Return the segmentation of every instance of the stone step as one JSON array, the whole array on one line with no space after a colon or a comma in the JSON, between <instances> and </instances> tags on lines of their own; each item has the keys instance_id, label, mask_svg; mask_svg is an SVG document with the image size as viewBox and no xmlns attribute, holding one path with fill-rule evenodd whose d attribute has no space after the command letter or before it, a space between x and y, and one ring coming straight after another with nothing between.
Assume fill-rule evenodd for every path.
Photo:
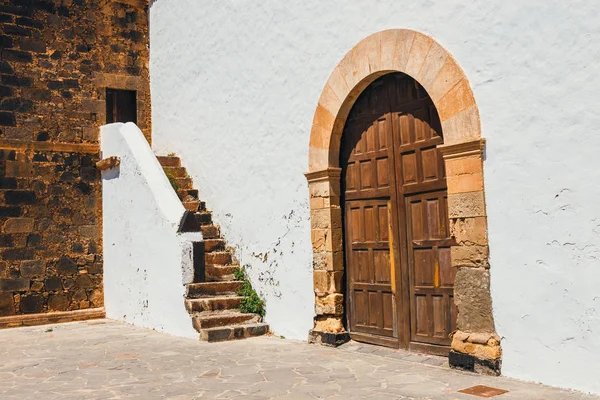
<instances>
[{"instance_id":1,"label":"stone step","mask_svg":"<svg viewBox=\"0 0 600 400\"><path fill-rule=\"evenodd\" d=\"M219 238L220 239L204 239L205 247L205 252L208 252L221 251L225 250L225 242L224 240Z\"/></svg>"},{"instance_id":2,"label":"stone step","mask_svg":"<svg viewBox=\"0 0 600 400\"><path fill-rule=\"evenodd\" d=\"M157 156L157 158L162 167L180 167L181 165L181 161L179 157L169 156Z\"/></svg>"},{"instance_id":3,"label":"stone step","mask_svg":"<svg viewBox=\"0 0 600 400\"><path fill-rule=\"evenodd\" d=\"M224 311L210 312L204 312L193 315L193 325L196 330L200 332L203 329L236 325L256 323L261 322L261 318L259 314L243 313L238 310L237 311L231 310L222 310Z\"/></svg>"},{"instance_id":4,"label":"stone step","mask_svg":"<svg viewBox=\"0 0 600 400\"><path fill-rule=\"evenodd\" d=\"M192 189L192 179L190 178L173 178L173 180L177 183L178 189Z\"/></svg>"},{"instance_id":5,"label":"stone step","mask_svg":"<svg viewBox=\"0 0 600 400\"><path fill-rule=\"evenodd\" d=\"M216 296L214 297L195 299L186 299L185 304L186 308L189 313L202 312L237 309L239 308L243 297L239 296Z\"/></svg>"},{"instance_id":6,"label":"stone step","mask_svg":"<svg viewBox=\"0 0 600 400\"><path fill-rule=\"evenodd\" d=\"M205 252L205 265L228 265L232 263L232 256L230 252L224 251L215 251L211 252Z\"/></svg>"},{"instance_id":7,"label":"stone step","mask_svg":"<svg viewBox=\"0 0 600 400\"><path fill-rule=\"evenodd\" d=\"M194 214L197 221L200 225L212 225L212 213L207 211L200 211Z\"/></svg>"},{"instance_id":8,"label":"stone step","mask_svg":"<svg viewBox=\"0 0 600 400\"><path fill-rule=\"evenodd\" d=\"M209 296L215 296L236 295L237 291L241 289L242 281L226 281L222 282L208 282L194 283L186 285L186 298L201 298Z\"/></svg>"},{"instance_id":9,"label":"stone step","mask_svg":"<svg viewBox=\"0 0 600 400\"><path fill-rule=\"evenodd\" d=\"M217 342L231 340L242 339L252 337L266 335L269 331L269 325L265 323L255 323L251 324L227 326L204 329L200 329L200 340L210 342Z\"/></svg>"},{"instance_id":10,"label":"stone step","mask_svg":"<svg viewBox=\"0 0 600 400\"><path fill-rule=\"evenodd\" d=\"M199 200L198 195L199 197L198 190L196 189L179 189L177 192L179 198L183 201Z\"/></svg>"},{"instance_id":11,"label":"stone step","mask_svg":"<svg viewBox=\"0 0 600 400\"><path fill-rule=\"evenodd\" d=\"M202 234L204 239L208 239L219 238L220 236L220 232L218 227L214 225L203 225L205 226L201 226L201 228Z\"/></svg>"},{"instance_id":12,"label":"stone step","mask_svg":"<svg viewBox=\"0 0 600 400\"><path fill-rule=\"evenodd\" d=\"M166 174L174 178L181 178L188 177L188 175L185 167L177 166L178 167L163 166L163 168Z\"/></svg>"},{"instance_id":13,"label":"stone step","mask_svg":"<svg viewBox=\"0 0 600 400\"><path fill-rule=\"evenodd\" d=\"M205 279L212 282L219 281L231 281L235 280L234 272L239 269L239 265L205 265Z\"/></svg>"},{"instance_id":14,"label":"stone step","mask_svg":"<svg viewBox=\"0 0 600 400\"><path fill-rule=\"evenodd\" d=\"M201 202L196 200L192 201L183 201L183 205L186 210L194 212L197 212L199 208Z\"/></svg>"}]
</instances>

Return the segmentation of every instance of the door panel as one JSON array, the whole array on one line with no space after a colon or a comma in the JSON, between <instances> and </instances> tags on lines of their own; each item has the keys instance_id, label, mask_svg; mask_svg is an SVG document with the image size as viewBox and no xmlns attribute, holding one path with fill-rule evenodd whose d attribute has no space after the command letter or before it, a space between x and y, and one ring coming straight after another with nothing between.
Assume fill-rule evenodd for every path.
<instances>
[{"instance_id":1,"label":"door panel","mask_svg":"<svg viewBox=\"0 0 600 400\"><path fill-rule=\"evenodd\" d=\"M437 146L443 143L440 124L436 109L425 91L411 78L399 72L377 79L360 95L349 114L344 130L340 155L342 170L342 193L344 208L344 237L346 253L348 328L353 338L374 343L412 348L413 344L425 352L432 345L437 353L450 344L449 335L455 328L456 312L453 301L453 288L455 273L450 261L450 247L453 243L449 236L446 187L444 164Z\"/></svg>"}]
</instances>

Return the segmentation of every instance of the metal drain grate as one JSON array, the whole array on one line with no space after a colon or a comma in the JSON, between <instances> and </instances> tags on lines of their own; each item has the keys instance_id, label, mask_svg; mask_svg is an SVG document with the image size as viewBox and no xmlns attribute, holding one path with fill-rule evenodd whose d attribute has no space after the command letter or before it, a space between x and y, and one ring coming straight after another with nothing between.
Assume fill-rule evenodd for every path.
<instances>
[{"instance_id":1,"label":"metal drain grate","mask_svg":"<svg viewBox=\"0 0 600 400\"><path fill-rule=\"evenodd\" d=\"M508 392L508 390L505 390L491 387L482 385L475 386L460 390L458 392L471 395L485 398L489 398L503 394Z\"/></svg>"}]
</instances>

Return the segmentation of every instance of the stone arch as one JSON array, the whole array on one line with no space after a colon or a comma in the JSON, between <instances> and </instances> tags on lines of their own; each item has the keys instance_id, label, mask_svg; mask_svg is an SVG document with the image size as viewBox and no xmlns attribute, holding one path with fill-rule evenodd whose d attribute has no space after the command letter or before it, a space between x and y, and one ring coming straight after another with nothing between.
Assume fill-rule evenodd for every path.
<instances>
[{"instance_id":1,"label":"stone arch","mask_svg":"<svg viewBox=\"0 0 600 400\"><path fill-rule=\"evenodd\" d=\"M309 170L306 174L309 183L313 253L315 304L315 324L310 336L310 341L334 345L347 339L348 335L344 328L344 259L342 239L342 215L340 203L340 181L339 154L341 139L347 115L361 92L378 77L393 72L402 72L414 78L426 89L435 104L442 123L444 145L439 147L446 163L448 194L448 203L451 231L458 244L452 248L452 265L457 268L455 291L455 302L458 308L458 331L454 334L450 356L450 364L473 370L483 369L499 373L501 352L493 321L489 288L489 275L487 225L483 179L483 152L485 141L481 137L479 112L468 79L452 55L431 37L412 30L392 29L379 32L365 38L350 50L331 73L319 99L314 116L309 145Z\"/></svg>"}]
</instances>

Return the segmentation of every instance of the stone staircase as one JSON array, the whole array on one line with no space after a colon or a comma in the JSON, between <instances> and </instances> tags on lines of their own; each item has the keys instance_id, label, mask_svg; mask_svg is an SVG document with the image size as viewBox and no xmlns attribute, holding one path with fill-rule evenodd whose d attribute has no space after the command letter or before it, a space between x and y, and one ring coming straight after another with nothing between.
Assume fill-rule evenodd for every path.
<instances>
[{"instance_id":1,"label":"stone staircase","mask_svg":"<svg viewBox=\"0 0 600 400\"><path fill-rule=\"evenodd\" d=\"M239 308L243 298L237 294L243 282L235 279L235 273L240 267L234 259L232 250L227 247L218 227L212 223L212 213L207 210L204 202L199 200L198 190L193 188L192 181L185 168L181 166L180 158L173 156L159 157L158 159L184 206L190 213L183 227L183 231L202 231L204 248L203 249L203 268L196 267L194 282L187 285L185 305L192 318L192 324L200 334L200 340L212 342L237 339L263 335L269 332L268 324L263 323L261 315L242 312Z\"/></svg>"}]
</instances>

